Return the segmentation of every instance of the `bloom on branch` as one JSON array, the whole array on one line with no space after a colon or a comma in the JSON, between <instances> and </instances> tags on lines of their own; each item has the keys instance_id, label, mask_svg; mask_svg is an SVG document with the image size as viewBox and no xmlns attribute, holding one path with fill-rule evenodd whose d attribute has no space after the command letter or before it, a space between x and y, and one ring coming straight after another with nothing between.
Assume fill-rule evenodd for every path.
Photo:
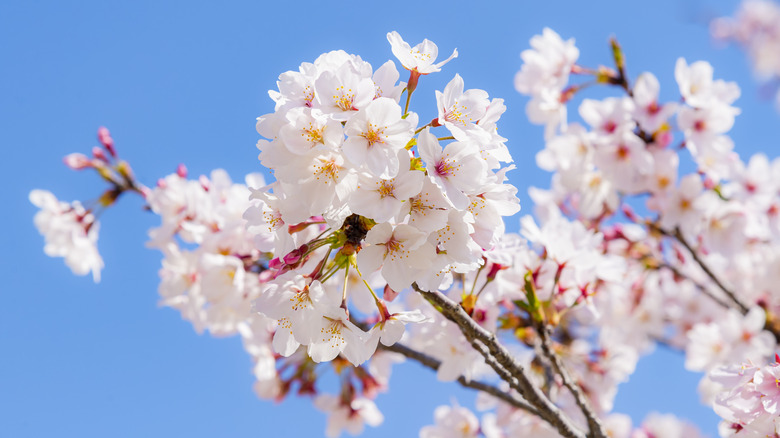
<instances>
[{"instance_id":1,"label":"bloom on branch","mask_svg":"<svg viewBox=\"0 0 780 438\"><path fill-rule=\"evenodd\" d=\"M60 201L50 192L43 190L33 190L29 195L29 201L42 210L35 214L34 222L39 231L45 238L44 252L51 257L63 257L67 266L77 275L85 275L91 271L95 283L100 281L100 272L104 265L96 246L98 237L99 224L91 213L84 209L80 203L76 202L70 204Z\"/></svg>"}]
</instances>

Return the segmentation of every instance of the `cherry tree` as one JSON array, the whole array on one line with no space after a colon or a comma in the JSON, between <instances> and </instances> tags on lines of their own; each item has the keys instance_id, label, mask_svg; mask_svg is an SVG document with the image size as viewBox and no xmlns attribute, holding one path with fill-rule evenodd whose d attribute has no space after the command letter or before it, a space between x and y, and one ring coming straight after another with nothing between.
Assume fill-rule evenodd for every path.
<instances>
[{"instance_id":1,"label":"cherry tree","mask_svg":"<svg viewBox=\"0 0 780 438\"><path fill-rule=\"evenodd\" d=\"M407 359L436 371L436 377L477 391L479 414L455 402L434 409L432 424L421 429L420 437L700 437L697 428L671 415L652 415L637 425L613 406L619 384L628 380L640 358L660 343L685 354L685 369L704 373L699 389L703 401L722 417L721 436L780 436L780 356L780 296L774 291L780 258L780 162L759 154L743 161L728 135L738 114L739 86L721 79L707 61L679 59L674 68L675 83L661 84L651 71L629 76L630 58L614 37L610 42L611 58L596 66L580 65L577 44L546 27L521 54L523 63L515 78L516 91L528 96L527 118L545 129L545 148L536 155L537 166L553 174L549 188L530 188L535 216L523 216L519 235L505 232L504 218L520 212L517 188L506 182L513 160L497 127L506 105L457 74L435 96L436 113L417 112L416 86L430 74L444 75L458 50L445 59L428 39L413 46L395 31L386 35L394 59L376 68L356 55L333 50L280 75L275 90L268 91L274 111L257 118L259 164L273 172L273 182L256 172L237 183L222 169L192 179L184 165L150 185L138 180L106 128L98 130L99 148L65 157L65 165L76 171L94 171L107 186L94 204L62 201L46 190L31 191L29 200L40 209L33 221L45 238L45 254L63 258L74 274L99 278L104 263L98 251L99 214L126 196L138 195L159 219L146 244L163 254L159 290L161 303L178 311L198 333L240 337L254 364L255 392L262 399L281 400L297 393L328 414L326 435L357 434L384 421L377 397L391 385L391 369ZM767 3L749 2L737 22L718 21L714 28L718 36L774 47L752 29L777 37L766 25L740 25L779 10ZM340 378L336 391L322 388L322 368L332 369ZM658 100L661 86L679 90L678 101ZM587 93L598 86L609 96L596 99ZM575 111L585 124L568 121Z\"/></svg>"}]
</instances>

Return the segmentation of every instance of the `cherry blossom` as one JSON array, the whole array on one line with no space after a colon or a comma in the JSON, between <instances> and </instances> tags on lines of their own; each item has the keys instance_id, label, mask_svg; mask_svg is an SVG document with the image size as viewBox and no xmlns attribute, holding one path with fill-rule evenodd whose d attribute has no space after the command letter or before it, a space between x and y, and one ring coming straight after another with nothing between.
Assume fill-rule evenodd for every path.
<instances>
[{"instance_id":1,"label":"cherry blossom","mask_svg":"<svg viewBox=\"0 0 780 438\"><path fill-rule=\"evenodd\" d=\"M453 142L442 148L436 138L427 129L420 134L419 152L425 162L429 177L440 187L455 208L465 208L468 204L466 193L475 191L484 181L486 172L486 167L475 146L467 142Z\"/></svg>"},{"instance_id":2,"label":"cherry blossom","mask_svg":"<svg viewBox=\"0 0 780 438\"><path fill-rule=\"evenodd\" d=\"M436 64L438 47L427 39L413 48L394 31L387 35L391 51L411 74L404 84L392 60L375 69L360 57L336 49L281 75L269 98L274 111L257 118L259 162L270 171L270 179L252 173L236 184L223 169L190 179L183 165L147 189L119 156L110 133L101 127L92 155L68 154L64 163L74 171L94 171L109 187L94 204L63 203L48 192L36 189L28 197L40 209L33 221L45 239L45 254L62 257L76 275L91 272L97 282L103 262L97 251L98 214L125 193L140 194L147 210L159 217L159 225L149 231L148 246L161 252L159 303L174 309L200 333L240 337L250 359L255 391L259 398L280 400L296 392L328 414L327 435L357 434L384 421L375 399L390 387L392 366L408 359L436 371L437 378L481 391L476 404L482 419L456 403L435 409L434 424L421 428L420 437L539 436L638 438L701 436L697 429L670 414L650 414L638 427L614 408L619 385L629 379L641 358L660 343L685 355L685 368L704 373L699 389L702 401L722 417L721 436L773 436L780 433L780 357L771 362L780 338L780 300L775 292L780 276L780 162L760 154L743 159L729 134L737 120L740 87L718 78L709 62L678 60L673 70L629 76L626 57L616 39L609 42L615 67L578 65L579 48L546 27L524 52L514 86L527 97L526 114L533 123L545 124L544 147L535 157L539 167L552 173L548 189L530 188L537 215L520 218L521 234L506 233L504 218L520 211L517 188L507 182L512 158L497 125L506 108L504 100L465 86L460 74L428 98L432 114L409 109L420 77L438 70L458 54ZM673 72L682 101L660 102L661 78ZM740 26L764 29L773 25L754 16ZM567 123L570 105L585 123ZM737 26L727 36L746 40ZM752 5L747 15L770 8Z\"/></svg>"},{"instance_id":3,"label":"cherry blossom","mask_svg":"<svg viewBox=\"0 0 780 438\"><path fill-rule=\"evenodd\" d=\"M364 272L369 273L381 268L383 277L391 288L399 291L409 287L414 280L417 271L424 271L430 264L430 260L433 253L433 247L425 241L426 235L409 225L401 224L394 227L386 223L376 225L366 236L366 241L370 246L365 247L358 255L357 264Z\"/></svg>"},{"instance_id":4,"label":"cherry blossom","mask_svg":"<svg viewBox=\"0 0 780 438\"><path fill-rule=\"evenodd\" d=\"M357 398L346 404L337 397L327 394L321 394L314 401L314 405L319 409L329 414L328 422L326 430L326 435L330 438L334 438L339 436L342 430L346 429L351 435L358 435L362 433L365 424L376 427L384 421L384 417L375 405L373 401L365 398Z\"/></svg>"},{"instance_id":5,"label":"cherry blossom","mask_svg":"<svg viewBox=\"0 0 780 438\"><path fill-rule=\"evenodd\" d=\"M97 250L97 240L100 225L91 213L84 209L79 202L67 203L60 201L50 192L43 190L33 190L29 196L30 202L42 210L35 214L34 222L39 231L45 238L44 252L51 257L63 257L67 266L77 275L85 275L91 271L95 283L100 281L100 272L104 265L103 261Z\"/></svg>"},{"instance_id":6,"label":"cherry blossom","mask_svg":"<svg viewBox=\"0 0 780 438\"><path fill-rule=\"evenodd\" d=\"M380 97L371 102L365 109L351 118L345 127L347 138L342 147L345 155L356 167L365 164L372 174L378 177L395 177L399 170L398 152L403 149L411 138L416 124L408 119L401 119L402 111L399 105L388 98Z\"/></svg>"},{"instance_id":7,"label":"cherry blossom","mask_svg":"<svg viewBox=\"0 0 780 438\"><path fill-rule=\"evenodd\" d=\"M479 431L479 422L475 415L467 409L459 406L440 406L435 409L434 415L435 425L423 427L420 432L420 438L442 438L447 437L470 438L477 438Z\"/></svg>"},{"instance_id":8,"label":"cherry blossom","mask_svg":"<svg viewBox=\"0 0 780 438\"><path fill-rule=\"evenodd\" d=\"M412 47L402 39L398 32L394 31L387 34L387 38L391 45L393 55L398 59L405 68L423 75L440 71L442 66L458 56L457 48L446 60L433 64L438 56L438 48L436 44L426 39L417 45Z\"/></svg>"}]
</instances>

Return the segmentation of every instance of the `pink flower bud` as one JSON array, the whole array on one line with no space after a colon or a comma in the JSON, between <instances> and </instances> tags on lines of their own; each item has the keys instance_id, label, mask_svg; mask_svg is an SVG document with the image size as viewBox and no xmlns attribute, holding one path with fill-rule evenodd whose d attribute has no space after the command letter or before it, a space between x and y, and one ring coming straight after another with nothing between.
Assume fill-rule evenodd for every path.
<instances>
[{"instance_id":1,"label":"pink flower bud","mask_svg":"<svg viewBox=\"0 0 780 438\"><path fill-rule=\"evenodd\" d=\"M108 159L103 150L97 147L93 147L92 149L92 153L95 159L108 163Z\"/></svg>"},{"instance_id":2,"label":"pink flower bud","mask_svg":"<svg viewBox=\"0 0 780 438\"><path fill-rule=\"evenodd\" d=\"M420 75L420 73L415 70L411 70L409 79L407 82L407 89L409 93L411 93L416 89Z\"/></svg>"},{"instance_id":3,"label":"pink flower bud","mask_svg":"<svg viewBox=\"0 0 780 438\"><path fill-rule=\"evenodd\" d=\"M75 170L80 170L93 167L92 162L88 157L83 154L79 153L72 153L64 157L63 161L70 169Z\"/></svg>"},{"instance_id":4,"label":"pink flower bud","mask_svg":"<svg viewBox=\"0 0 780 438\"><path fill-rule=\"evenodd\" d=\"M302 257L308 249L308 245L305 244L300 247L292 251L283 257L284 263L288 265L294 265L300 262Z\"/></svg>"},{"instance_id":5,"label":"pink flower bud","mask_svg":"<svg viewBox=\"0 0 780 438\"><path fill-rule=\"evenodd\" d=\"M187 168L184 164L179 164L176 171L177 175L182 178L186 178L188 173Z\"/></svg>"},{"instance_id":6,"label":"pink flower bud","mask_svg":"<svg viewBox=\"0 0 780 438\"><path fill-rule=\"evenodd\" d=\"M490 281L494 280L498 272L507 268L508 267L497 263L493 263L490 268L487 275L487 280Z\"/></svg>"},{"instance_id":7,"label":"pink flower bud","mask_svg":"<svg viewBox=\"0 0 780 438\"><path fill-rule=\"evenodd\" d=\"M268 265L269 269L278 269L280 268L285 264L281 261L280 261L278 257L274 258L268 262Z\"/></svg>"},{"instance_id":8,"label":"pink flower bud","mask_svg":"<svg viewBox=\"0 0 780 438\"><path fill-rule=\"evenodd\" d=\"M114 142L111 136L108 129L104 127L100 127L98 130L98 138L100 142L110 154L112 157L116 157L116 153L114 147Z\"/></svg>"},{"instance_id":9,"label":"pink flower bud","mask_svg":"<svg viewBox=\"0 0 780 438\"><path fill-rule=\"evenodd\" d=\"M210 182L208 179L205 175L201 175L199 178L199 181L203 189L208 192L210 189Z\"/></svg>"}]
</instances>

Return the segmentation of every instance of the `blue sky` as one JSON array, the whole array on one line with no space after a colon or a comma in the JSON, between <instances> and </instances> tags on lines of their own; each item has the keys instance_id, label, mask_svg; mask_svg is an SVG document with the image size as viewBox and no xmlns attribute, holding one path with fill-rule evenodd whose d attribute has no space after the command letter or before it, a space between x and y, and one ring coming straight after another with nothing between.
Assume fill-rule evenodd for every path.
<instances>
[{"instance_id":1,"label":"blue sky","mask_svg":"<svg viewBox=\"0 0 780 438\"><path fill-rule=\"evenodd\" d=\"M616 35L626 51L629 75L652 70L660 80L663 98L677 99L673 70L676 58L710 60L718 77L739 82L743 95L736 103L743 111L731 133L742 157L763 150L771 157L777 156L776 126L780 118L760 92L742 53L733 47L719 48L710 40L705 23L712 17L733 13L737 2L622 2L408 2L395 4L365 1L259 2L68 2L11 0L0 3L0 139L6 158L0 161L3 206L0 263L2 275L0 314L0 436L199 436L276 437L321 436L326 418L306 401L293 398L278 405L258 400L252 392L251 362L237 340L198 336L174 311L156 306L160 255L143 247L147 231L158 219L142 210L141 200L127 198L103 215L99 247L106 264L101 284L94 285L89 277L74 277L60 259L47 258L42 251L43 241L31 223L35 209L26 198L32 188L46 188L65 200L97 198L103 187L93 175L73 173L60 162L68 152L89 152L99 125L110 128L121 155L131 162L140 180L150 184L185 163L194 177L221 166L238 181L247 173L262 170L257 160L255 118L274 109L267 95L279 74L332 49L343 49L379 66L392 56L385 34L396 29L412 45L427 37L438 44L443 57L457 46L460 56L438 73L424 78L415 94L416 109L426 115L434 110L433 89L440 89L458 72L469 88L481 88L505 100L508 108L499 125L519 168L509 176L520 191L524 214L532 211L526 188L548 185L549 175L535 167L534 156L543 146L541 129L524 121L525 98L513 90L512 79L531 36L550 26L565 38L576 38L582 65L609 64L608 37ZM661 351L639 363L639 370L621 390L615 410L631 414L638 423L648 411L674 412L692 420L714 436L716 416L699 405L695 389L699 376L683 371L680 354ZM472 394L435 381L433 374L408 363L395 369L391 392L377 398L387 420L381 428L367 430L366 437L415 436L421 426L432 422L434 406L449 403L454 395L469 405ZM518 230L518 216L507 220L509 230Z\"/></svg>"}]
</instances>

